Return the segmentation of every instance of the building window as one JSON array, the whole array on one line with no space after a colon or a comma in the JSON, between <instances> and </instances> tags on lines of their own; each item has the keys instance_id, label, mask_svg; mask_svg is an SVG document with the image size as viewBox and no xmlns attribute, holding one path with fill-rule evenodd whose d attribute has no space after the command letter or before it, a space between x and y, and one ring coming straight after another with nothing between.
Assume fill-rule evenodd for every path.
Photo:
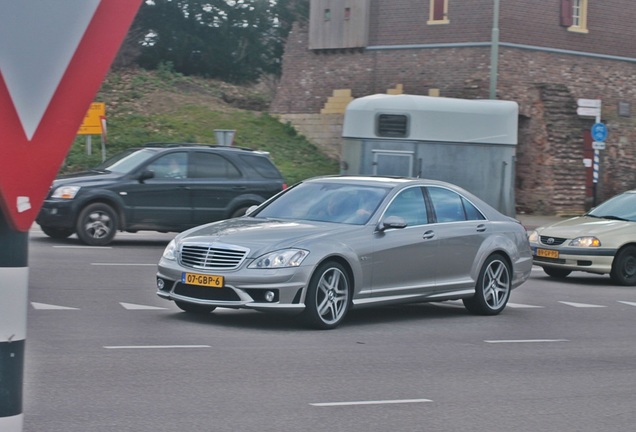
<instances>
[{"instance_id":1,"label":"building window","mask_svg":"<svg viewBox=\"0 0 636 432\"><path fill-rule=\"evenodd\" d=\"M449 24L448 13L448 0L430 0L429 7L429 19L426 24Z\"/></svg>"},{"instance_id":2,"label":"building window","mask_svg":"<svg viewBox=\"0 0 636 432\"><path fill-rule=\"evenodd\" d=\"M584 33L588 33L587 24L587 18L588 0L561 0L561 25L567 27L569 31Z\"/></svg>"}]
</instances>

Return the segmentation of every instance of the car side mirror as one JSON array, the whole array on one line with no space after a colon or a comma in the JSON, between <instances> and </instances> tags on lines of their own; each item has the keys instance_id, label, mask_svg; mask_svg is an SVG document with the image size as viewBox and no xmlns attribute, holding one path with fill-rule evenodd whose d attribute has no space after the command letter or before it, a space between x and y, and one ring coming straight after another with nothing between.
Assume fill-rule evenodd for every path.
<instances>
[{"instance_id":1,"label":"car side mirror","mask_svg":"<svg viewBox=\"0 0 636 432\"><path fill-rule=\"evenodd\" d=\"M140 183L144 183L144 181L155 177L155 175L154 171L150 170L144 170L139 174L138 179Z\"/></svg>"},{"instance_id":2,"label":"car side mirror","mask_svg":"<svg viewBox=\"0 0 636 432\"><path fill-rule=\"evenodd\" d=\"M246 210L245 215L249 215L259 206L257 205L253 205L251 206Z\"/></svg>"},{"instance_id":3,"label":"car side mirror","mask_svg":"<svg viewBox=\"0 0 636 432\"><path fill-rule=\"evenodd\" d=\"M388 229L402 229L406 227L407 223L405 219L401 217L397 216L390 216L385 219L381 221L377 229L382 232Z\"/></svg>"}]
</instances>

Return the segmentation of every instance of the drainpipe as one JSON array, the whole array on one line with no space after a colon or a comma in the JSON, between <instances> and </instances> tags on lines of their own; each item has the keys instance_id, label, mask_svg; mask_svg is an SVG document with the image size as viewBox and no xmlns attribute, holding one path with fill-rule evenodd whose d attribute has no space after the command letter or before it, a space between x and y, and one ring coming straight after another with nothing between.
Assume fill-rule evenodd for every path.
<instances>
[{"instance_id":1,"label":"drainpipe","mask_svg":"<svg viewBox=\"0 0 636 432\"><path fill-rule=\"evenodd\" d=\"M498 68L498 59L499 37L499 6L500 0L494 0L493 23L491 41L491 49L490 72L490 90L489 99L496 99L497 80Z\"/></svg>"}]
</instances>

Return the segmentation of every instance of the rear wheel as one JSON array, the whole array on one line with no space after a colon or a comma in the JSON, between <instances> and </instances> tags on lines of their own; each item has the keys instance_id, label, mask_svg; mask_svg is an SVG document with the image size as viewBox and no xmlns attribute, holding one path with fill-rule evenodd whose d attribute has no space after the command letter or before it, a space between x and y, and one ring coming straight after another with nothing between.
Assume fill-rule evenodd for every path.
<instances>
[{"instance_id":1,"label":"rear wheel","mask_svg":"<svg viewBox=\"0 0 636 432\"><path fill-rule=\"evenodd\" d=\"M343 266L336 262L327 262L318 267L311 279L309 284L305 301L305 305L304 318L311 327L318 329L332 329L337 327L343 320L350 306L351 300L350 282L346 272Z\"/></svg>"},{"instance_id":2,"label":"rear wheel","mask_svg":"<svg viewBox=\"0 0 636 432\"><path fill-rule=\"evenodd\" d=\"M214 306L209 306L190 303L175 300L175 304L182 310L189 313L200 314L209 314L217 308Z\"/></svg>"},{"instance_id":3,"label":"rear wheel","mask_svg":"<svg viewBox=\"0 0 636 432\"><path fill-rule=\"evenodd\" d=\"M463 300L464 305L469 312L481 315L495 315L500 313L505 307L508 301L511 290L511 272L508 264L504 257L498 254L494 254L489 257L484 264L479 274L477 282L474 296Z\"/></svg>"},{"instance_id":4,"label":"rear wheel","mask_svg":"<svg viewBox=\"0 0 636 432\"><path fill-rule=\"evenodd\" d=\"M231 218L235 218L239 217L244 216L251 205L249 206L243 206L233 211L230 217Z\"/></svg>"},{"instance_id":5,"label":"rear wheel","mask_svg":"<svg viewBox=\"0 0 636 432\"><path fill-rule=\"evenodd\" d=\"M571 272L572 271L564 269L549 267L543 267L544 272L550 277L562 279L567 277Z\"/></svg>"},{"instance_id":6,"label":"rear wheel","mask_svg":"<svg viewBox=\"0 0 636 432\"><path fill-rule=\"evenodd\" d=\"M80 212L76 226L76 232L81 241L89 245L96 246L102 246L111 242L115 235L117 230L118 220L117 214L111 206L103 203L92 203L87 206Z\"/></svg>"},{"instance_id":7,"label":"rear wheel","mask_svg":"<svg viewBox=\"0 0 636 432\"><path fill-rule=\"evenodd\" d=\"M73 229L61 228L57 228L41 226L42 231L48 236L55 239L64 239L68 237L74 233Z\"/></svg>"},{"instance_id":8,"label":"rear wheel","mask_svg":"<svg viewBox=\"0 0 636 432\"><path fill-rule=\"evenodd\" d=\"M612 281L619 285L630 286L636 285L636 247L632 246L628 246L620 251L614 258L610 275Z\"/></svg>"}]
</instances>

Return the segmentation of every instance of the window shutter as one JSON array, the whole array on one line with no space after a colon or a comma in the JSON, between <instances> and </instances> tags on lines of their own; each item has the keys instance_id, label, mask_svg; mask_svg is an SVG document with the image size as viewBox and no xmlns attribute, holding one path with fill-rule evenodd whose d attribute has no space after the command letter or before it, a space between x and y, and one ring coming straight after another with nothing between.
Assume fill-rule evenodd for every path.
<instances>
[{"instance_id":1,"label":"window shutter","mask_svg":"<svg viewBox=\"0 0 636 432\"><path fill-rule=\"evenodd\" d=\"M434 1L433 8L433 20L436 21L444 20L445 19L444 12L444 8L445 0L432 0Z\"/></svg>"},{"instance_id":2,"label":"window shutter","mask_svg":"<svg viewBox=\"0 0 636 432\"><path fill-rule=\"evenodd\" d=\"M573 25L573 5L572 0L561 0L561 12L560 16L561 22L561 26L569 27Z\"/></svg>"}]
</instances>

